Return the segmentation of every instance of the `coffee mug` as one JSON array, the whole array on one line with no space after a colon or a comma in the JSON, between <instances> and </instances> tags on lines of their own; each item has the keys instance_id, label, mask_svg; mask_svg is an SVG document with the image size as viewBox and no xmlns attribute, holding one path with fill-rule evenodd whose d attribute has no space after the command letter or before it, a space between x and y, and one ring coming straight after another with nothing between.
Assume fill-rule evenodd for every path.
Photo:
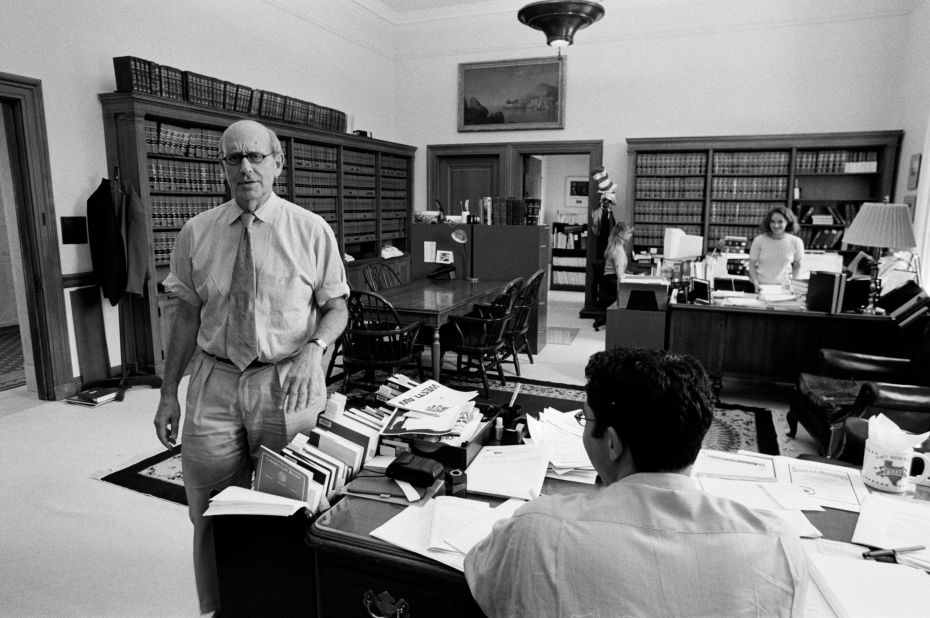
<instances>
[{"instance_id":1,"label":"coffee mug","mask_svg":"<svg viewBox=\"0 0 930 618\"><path fill-rule=\"evenodd\" d=\"M863 482L869 487L890 493L900 493L906 490L908 483L920 479L930 479L930 456L910 450L895 451L875 446L870 439L866 439L862 473ZM914 459L921 459L923 463L923 470L918 476L910 476L911 465Z\"/></svg>"}]
</instances>

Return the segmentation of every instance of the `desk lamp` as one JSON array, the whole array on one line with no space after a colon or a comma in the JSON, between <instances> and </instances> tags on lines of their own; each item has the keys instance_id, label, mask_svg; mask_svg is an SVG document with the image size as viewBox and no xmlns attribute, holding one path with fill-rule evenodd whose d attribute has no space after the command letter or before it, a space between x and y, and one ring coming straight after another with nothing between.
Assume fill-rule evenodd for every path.
<instances>
[{"instance_id":1,"label":"desk lamp","mask_svg":"<svg viewBox=\"0 0 930 618\"><path fill-rule=\"evenodd\" d=\"M461 228L454 230L451 235L452 240L463 245L464 253L464 263L466 274L466 280L470 282L478 282L477 278L473 277L473 273L468 258L468 245L469 241L468 236L465 230Z\"/></svg>"},{"instance_id":2,"label":"desk lamp","mask_svg":"<svg viewBox=\"0 0 930 618\"><path fill-rule=\"evenodd\" d=\"M877 203L863 203L852 223L847 229L843 239L846 244L872 248L873 252L870 274L869 303L862 312L868 314L880 314L884 312L881 308L876 307L880 287L878 277L879 256L882 249L912 250L916 245L909 209L906 204Z\"/></svg>"}]
</instances>

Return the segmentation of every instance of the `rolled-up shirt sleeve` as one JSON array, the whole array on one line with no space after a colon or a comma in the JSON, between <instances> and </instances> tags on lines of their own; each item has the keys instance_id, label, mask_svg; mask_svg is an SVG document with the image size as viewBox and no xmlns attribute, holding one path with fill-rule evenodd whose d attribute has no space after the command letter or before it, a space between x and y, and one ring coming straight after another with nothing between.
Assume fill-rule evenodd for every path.
<instances>
[{"instance_id":1,"label":"rolled-up shirt sleeve","mask_svg":"<svg viewBox=\"0 0 930 618\"><path fill-rule=\"evenodd\" d=\"M317 253L317 272L318 278L314 286L314 299L317 305L321 307L330 299L348 296L349 290L342 258L334 233L329 226L325 225Z\"/></svg>"},{"instance_id":2,"label":"rolled-up shirt sleeve","mask_svg":"<svg viewBox=\"0 0 930 618\"><path fill-rule=\"evenodd\" d=\"M192 275L191 251L192 235L190 225L185 225L178 234L171 254L169 274L162 283L169 295L176 297L196 307L202 306L203 302L196 293Z\"/></svg>"}]
</instances>

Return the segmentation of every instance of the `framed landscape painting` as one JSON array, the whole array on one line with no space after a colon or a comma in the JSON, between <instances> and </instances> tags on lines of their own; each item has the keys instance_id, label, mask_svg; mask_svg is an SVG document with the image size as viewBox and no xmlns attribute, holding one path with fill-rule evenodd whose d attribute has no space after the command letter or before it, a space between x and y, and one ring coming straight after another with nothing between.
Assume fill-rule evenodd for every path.
<instances>
[{"instance_id":1,"label":"framed landscape painting","mask_svg":"<svg viewBox=\"0 0 930 618\"><path fill-rule=\"evenodd\" d=\"M458 89L459 96L458 127L459 132L542 129L564 129L564 107L565 57L553 57L459 64Z\"/></svg>"}]
</instances>

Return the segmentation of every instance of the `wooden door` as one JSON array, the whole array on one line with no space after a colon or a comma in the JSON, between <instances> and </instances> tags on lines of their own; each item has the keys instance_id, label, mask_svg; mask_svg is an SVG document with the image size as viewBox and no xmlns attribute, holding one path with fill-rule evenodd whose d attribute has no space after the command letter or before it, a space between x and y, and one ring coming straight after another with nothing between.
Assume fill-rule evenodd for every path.
<instances>
[{"instance_id":1,"label":"wooden door","mask_svg":"<svg viewBox=\"0 0 930 618\"><path fill-rule=\"evenodd\" d=\"M542 158L535 156L527 156L524 161L524 181L523 198L542 198Z\"/></svg>"},{"instance_id":2,"label":"wooden door","mask_svg":"<svg viewBox=\"0 0 930 618\"><path fill-rule=\"evenodd\" d=\"M478 214L478 200L482 197L506 197L501 194L500 156L452 156L439 158L438 165L437 191L432 199L439 199L447 215L460 215L465 200L469 200L469 210L471 214ZM429 209L436 209L436 204L431 204Z\"/></svg>"}]
</instances>

